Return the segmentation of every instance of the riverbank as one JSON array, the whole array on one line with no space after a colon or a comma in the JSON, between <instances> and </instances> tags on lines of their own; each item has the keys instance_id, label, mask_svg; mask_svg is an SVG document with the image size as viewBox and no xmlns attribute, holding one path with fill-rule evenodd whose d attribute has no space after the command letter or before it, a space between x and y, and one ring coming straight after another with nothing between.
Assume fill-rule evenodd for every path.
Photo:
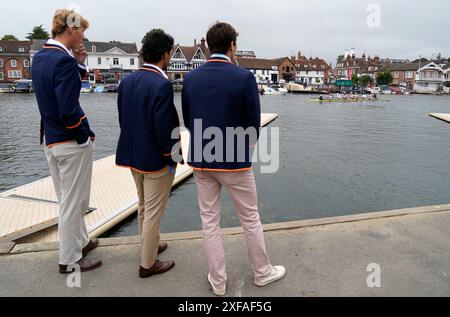
<instances>
[{"instance_id":1,"label":"riverbank","mask_svg":"<svg viewBox=\"0 0 450 317\"><path fill-rule=\"evenodd\" d=\"M229 283L227 296L271 297L288 296L450 296L450 251L448 247L450 219L450 205L443 205L329 218L265 225L265 234L268 252L274 264L284 264L289 272L285 279L264 288L258 288L253 285L250 266L247 257L241 228L224 229L224 242L227 255ZM169 242L169 249L161 255L161 260L174 259L177 265L171 272L145 280L140 279L137 275L139 256L138 237L102 239L99 247L93 254L103 257L104 265L98 270L82 274L80 288L67 288L66 277L57 273L57 244L3 245L4 255L0 256L0 296L176 296L184 297L213 296L206 278L207 266L203 253L201 232L163 234L162 239ZM369 264L378 264L381 270L381 287L369 288L367 283Z\"/></svg>"}]
</instances>

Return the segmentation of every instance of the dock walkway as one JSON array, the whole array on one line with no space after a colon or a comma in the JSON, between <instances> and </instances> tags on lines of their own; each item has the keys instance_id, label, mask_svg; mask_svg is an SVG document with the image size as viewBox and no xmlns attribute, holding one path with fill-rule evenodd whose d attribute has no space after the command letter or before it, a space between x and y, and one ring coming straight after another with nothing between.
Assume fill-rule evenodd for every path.
<instances>
[{"instance_id":1,"label":"dock walkway","mask_svg":"<svg viewBox=\"0 0 450 317\"><path fill-rule=\"evenodd\" d=\"M58 240L57 228L59 208L51 177L46 178L2 193L0 193L0 241L16 241L20 239L21 242L49 242ZM90 204L91 208L87 212L85 219L89 236L98 237L137 211L138 200L134 182L128 169L120 168L115 165L115 155L94 162ZM189 166L178 164L176 175L173 186L177 185L192 175L194 171ZM181 135L183 151L186 161L189 144L189 135L187 131L182 131ZM278 114L264 113L261 117L262 126L266 126L278 117Z\"/></svg>"},{"instance_id":2,"label":"dock walkway","mask_svg":"<svg viewBox=\"0 0 450 317\"><path fill-rule=\"evenodd\" d=\"M450 114L440 113L430 113L429 116L430 116L437 119L441 120L445 122L450 123Z\"/></svg>"}]
</instances>

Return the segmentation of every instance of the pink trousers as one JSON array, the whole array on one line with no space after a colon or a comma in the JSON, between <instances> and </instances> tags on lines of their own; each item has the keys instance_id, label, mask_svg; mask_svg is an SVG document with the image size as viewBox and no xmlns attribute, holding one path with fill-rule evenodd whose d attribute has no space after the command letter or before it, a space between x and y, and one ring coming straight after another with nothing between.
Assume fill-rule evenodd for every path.
<instances>
[{"instance_id":1,"label":"pink trousers","mask_svg":"<svg viewBox=\"0 0 450 317\"><path fill-rule=\"evenodd\" d=\"M259 280L270 275L273 270L266 252L263 230L257 205L257 192L253 172L251 170L239 172L221 172L195 171L194 175L198 191L198 197L204 240L204 247L213 284L219 288L225 287L227 280L225 255L222 241L220 224L221 212L221 190L224 186L234 203L238 215L245 234L248 255L250 259L256 280Z\"/></svg>"}]
</instances>

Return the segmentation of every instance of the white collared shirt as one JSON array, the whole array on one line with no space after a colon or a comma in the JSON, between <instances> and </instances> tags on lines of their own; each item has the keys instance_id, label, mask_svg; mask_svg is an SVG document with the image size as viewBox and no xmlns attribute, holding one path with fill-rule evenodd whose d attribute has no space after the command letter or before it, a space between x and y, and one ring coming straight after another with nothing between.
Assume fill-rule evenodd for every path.
<instances>
[{"instance_id":1,"label":"white collared shirt","mask_svg":"<svg viewBox=\"0 0 450 317\"><path fill-rule=\"evenodd\" d=\"M155 69L163 75L167 80L169 79L167 75L162 69L157 66L153 64L150 64L147 63L143 64L143 67L148 67L153 68Z\"/></svg>"},{"instance_id":2,"label":"white collared shirt","mask_svg":"<svg viewBox=\"0 0 450 317\"><path fill-rule=\"evenodd\" d=\"M227 55L223 54L222 54L214 53L216 54L212 54L211 57L212 58L223 58L229 61L230 63L231 61L231 60Z\"/></svg>"},{"instance_id":3,"label":"white collared shirt","mask_svg":"<svg viewBox=\"0 0 450 317\"><path fill-rule=\"evenodd\" d=\"M72 52L68 50L66 46L60 42L56 40L52 39L49 39L46 44L53 45L60 47L66 51L70 56L74 58L74 56ZM89 71L86 65L80 64L78 62L78 67L89 72Z\"/></svg>"}]
</instances>

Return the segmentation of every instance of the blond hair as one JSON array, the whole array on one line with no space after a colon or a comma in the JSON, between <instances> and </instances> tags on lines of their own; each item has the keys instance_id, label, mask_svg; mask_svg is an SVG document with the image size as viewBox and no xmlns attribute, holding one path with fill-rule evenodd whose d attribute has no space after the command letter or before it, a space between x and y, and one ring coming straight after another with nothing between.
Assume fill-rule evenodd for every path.
<instances>
[{"instance_id":1,"label":"blond hair","mask_svg":"<svg viewBox=\"0 0 450 317\"><path fill-rule=\"evenodd\" d=\"M65 9L60 9L55 12L52 23L52 38L54 38L61 34L69 27L86 29L89 28L89 22L77 12L73 10Z\"/></svg>"}]
</instances>

